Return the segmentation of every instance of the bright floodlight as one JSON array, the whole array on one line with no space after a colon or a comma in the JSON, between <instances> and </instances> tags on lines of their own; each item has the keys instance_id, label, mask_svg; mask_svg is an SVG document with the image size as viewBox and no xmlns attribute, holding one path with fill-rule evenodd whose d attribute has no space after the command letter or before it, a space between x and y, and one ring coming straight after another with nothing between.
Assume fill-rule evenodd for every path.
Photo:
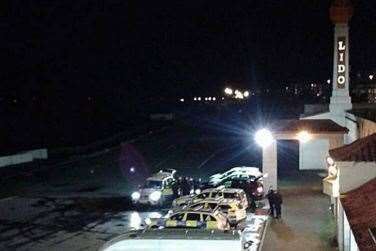
<instances>
[{"instance_id":1,"label":"bright floodlight","mask_svg":"<svg viewBox=\"0 0 376 251\"><path fill-rule=\"evenodd\" d=\"M249 91L245 91L243 94L244 97L248 97L249 95Z\"/></svg>"},{"instance_id":2,"label":"bright floodlight","mask_svg":"<svg viewBox=\"0 0 376 251\"><path fill-rule=\"evenodd\" d=\"M301 143L305 143L312 139L312 135L308 132L306 131L302 131L297 134L297 138Z\"/></svg>"},{"instance_id":3,"label":"bright floodlight","mask_svg":"<svg viewBox=\"0 0 376 251\"><path fill-rule=\"evenodd\" d=\"M255 140L258 145L264 148L265 148L272 144L274 140L272 133L268 130L266 129L262 129L258 131L257 131L255 135Z\"/></svg>"},{"instance_id":4,"label":"bright floodlight","mask_svg":"<svg viewBox=\"0 0 376 251\"><path fill-rule=\"evenodd\" d=\"M374 76L375 75L370 74L372 75L369 75L369 79L372 80L373 80Z\"/></svg>"},{"instance_id":5,"label":"bright floodlight","mask_svg":"<svg viewBox=\"0 0 376 251\"><path fill-rule=\"evenodd\" d=\"M228 88L225 88L224 92L226 93L224 94L231 95L233 94L233 90L232 89L227 87Z\"/></svg>"}]
</instances>

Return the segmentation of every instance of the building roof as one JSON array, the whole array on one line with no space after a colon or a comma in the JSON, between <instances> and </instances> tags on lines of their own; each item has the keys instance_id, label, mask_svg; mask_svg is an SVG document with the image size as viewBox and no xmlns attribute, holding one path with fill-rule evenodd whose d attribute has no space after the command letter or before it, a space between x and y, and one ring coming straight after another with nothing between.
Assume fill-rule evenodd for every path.
<instances>
[{"instance_id":1,"label":"building roof","mask_svg":"<svg viewBox=\"0 0 376 251\"><path fill-rule=\"evenodd\" d=\"M371 235L370 230L371 229L376 227L376 179L373 179L360 187L347 193L340 198L341 202L344 209L353 233L357 243L359 249L363 251L367 251L376 250L376 243Z\"/></svg>"},{"instance_id":2,"label":"building roof","mask_svg":"<svg viewBox=\"0 0 376 251\"><path fill-rule=\"evenodd\" d=\"M329 155L336 161L355 161L359 162L364 161L376 161L376 133L372 134L372 135L359 139L348 145L343 146L329 151Z\"/></svg>"},{"instance_id":3,"label":"building roof","mask_svg":"<svg viewBox=\"0 0 376 251\"><path fill-rule=\"evenodd\" d=\"M329 119L306 119L302 120L278 120L273 122L271 126L272 131L276 133L295 133L304 130L309 132L313 134L344 134L348 132L348 129L339 125L333 121Z\"/></svg>"}]
</instances>

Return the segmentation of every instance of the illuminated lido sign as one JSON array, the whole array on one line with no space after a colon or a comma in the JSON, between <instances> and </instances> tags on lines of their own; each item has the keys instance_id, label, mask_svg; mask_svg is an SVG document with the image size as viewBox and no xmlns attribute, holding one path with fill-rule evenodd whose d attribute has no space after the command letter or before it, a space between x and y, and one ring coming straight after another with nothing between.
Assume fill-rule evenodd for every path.
<instances>
[{"instance_id":1,"label":"illuminated lido sign","mask_svg":"<svg viewBox=\"0 0 376 251\"><path fill-rule=\"evenodd\" d=\"M346 37L338 37L337 46L337 88L345 88L346 76L346 70L347 72L346 65Z\"/></svg>"}]
</instances>

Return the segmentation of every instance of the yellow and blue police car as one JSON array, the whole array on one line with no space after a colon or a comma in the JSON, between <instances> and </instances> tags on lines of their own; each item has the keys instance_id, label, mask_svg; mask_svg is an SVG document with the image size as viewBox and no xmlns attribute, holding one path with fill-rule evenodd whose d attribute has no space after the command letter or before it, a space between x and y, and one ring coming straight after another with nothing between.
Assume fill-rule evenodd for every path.
<instances>
[{"instance_id":1,"label":"yellow and blue police car","mask_svg":"<svg viewBox=\"0 0 376 251\"><path fill-rule=\"evenodd\" d=\"M210 210L214 211L218 210L225 214L228 219L231 226L235 226L240 222L245 220L247 216L246 209L239 203L235 201L231 201L221 198L217 199L211 199L203 200L199 202L186 206L186 209L191 210Z\"/></svg>"},{"instance_id":2,"label":"yellow and blue police car","mask_svg":"<svg viewBox=\"0 0 376 251\"><path fill-rule=\"evenodd\" d=\"M202 210L182 210L168 215L164 218L154 219L146 219L145 221L149 228L196 228L212 230L229 230L230 226L229 222L227 218L223 213L218 210L214 211Z\"/></svg>"}]
</instances>

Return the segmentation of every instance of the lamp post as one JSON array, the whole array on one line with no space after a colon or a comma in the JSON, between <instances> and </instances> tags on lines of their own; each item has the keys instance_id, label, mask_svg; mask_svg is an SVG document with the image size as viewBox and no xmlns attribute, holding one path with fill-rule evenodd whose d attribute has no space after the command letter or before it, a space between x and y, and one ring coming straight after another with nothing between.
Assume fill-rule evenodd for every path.
<instances>
[{"instance_id":1,"label":"lamp post","mask_svg":"<svg viewBox=\"0 0 376 251\"><path fill-rule=\"evenodd\" d=\"M255 135L255 140L258 145L262 148L263 159L262 164L263 173L268 175L264 180L264 186L267 190L271 188L276 189L277 187L277 145L272 133L268 129L264 128L257 131Z\"/></svg>"}]
</instances>

